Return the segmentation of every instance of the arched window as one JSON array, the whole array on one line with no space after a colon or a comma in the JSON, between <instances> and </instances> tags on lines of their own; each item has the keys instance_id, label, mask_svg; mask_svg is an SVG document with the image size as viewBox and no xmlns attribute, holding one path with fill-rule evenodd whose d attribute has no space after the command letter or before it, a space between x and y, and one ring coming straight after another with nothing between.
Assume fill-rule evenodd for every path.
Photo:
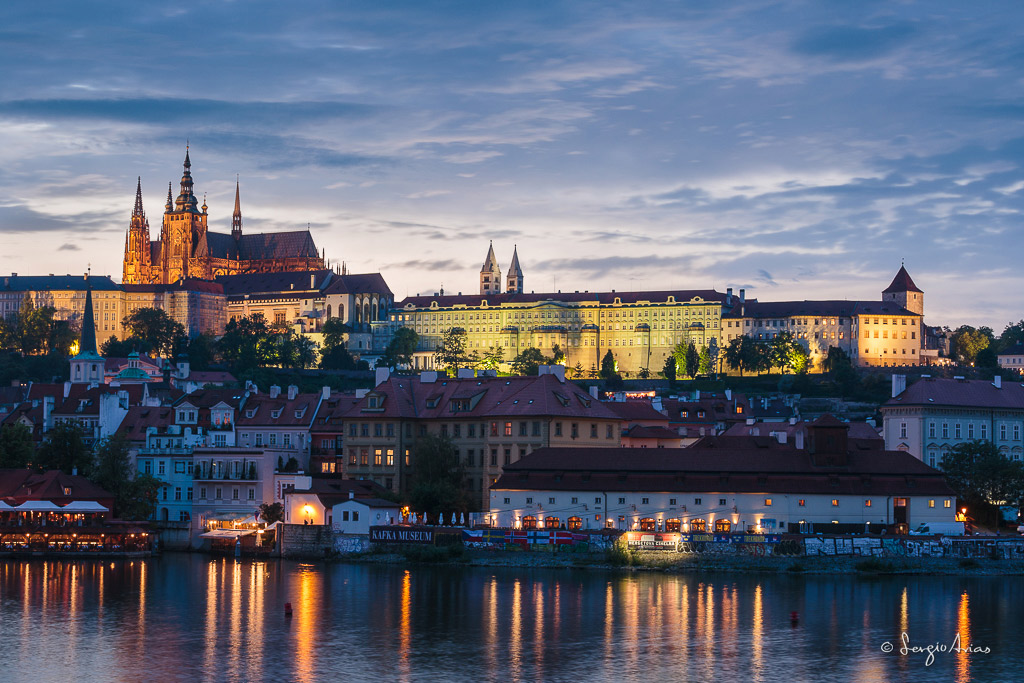
<instances>
[{"instance_id":1,"label":"arched window","mask_svg":"<svg viewBox=\"0 0 1024 683\"><path fill-rule=\"evenodd\" d=\"M567 528L570 530L578 530L582 528L582 520L579 516L574 516L567 519Z\"/></svg>"},{"instance_id":2,"label":"arched window","mask_svg":"<svg viewBox=\"0 0 1024 683\"><path fill-rule=\"evenodd\" d=\"M665 521L665 532L680 532L681 528L681 523L679 519L669 519Z\"/></svg>"},{"instance_id":3,"label":"arched window","mask_svg":"<svg viewBox=\"0 0 1024 683\"><path fill-rule=\"evenodd\" d=\"M522 529L537 529L537 517L529 515L522 518Z\"/></svg>"},{"instance_id":4,"label":"arched window","mask_svg":"<svg viewBox=\"0 0 1024 683\"><path fill-rule=\"evenodd\" d=\"M689 528L690 532L704 532L707 530L706 521L703 519L691 519L689 523Z\"/></svg>"},{"instance_id":5,"label":"arched window","mask_svg":"<svg viewBox=\"0 0 1024 683\"><path fill-rule=\"evenodd\" d=\"M547 529L558 529L561 525L561 520L556 517L546 517L544 520L544 527Z\"/></svg>"},{"instance_id":6,"label":"arched window","mask_svg":"<svg viewBox=\"0 0 1024 683\"><path fill-rule=\"evenodd\" d=\"M726 519L718 519L715 523L715 533L729 533L731 530L731 524L730 520Z\"/></svg>"},{"instance_id":7,"label":"arched window","mask_svg":"<svg viewBox=\"0 0 1024 683\"><path fill-rule=\"evenodd\" d=\"M328 303L326 310L326 317L329 319L331 317L332 309L331 305L329 304Z\"/></svg>"},{"instance_id":8,"label":"arched window","mask_svg":"<svg viewBox=\"0 0 1024 683\"><path fill-rule=\"evenodd\" d=\"M373 303L372 310L372 320L377 320L379 319L378 314L378 305L376 301Z\"/></svg>"},{"instance_id":9,"label":"arched window","mask_svg":"<svg viewBox=\"0 0 1024 683\"><path fill-rule=\"evenodd\" d=\"M656 522L654 518L644 518L640 520L640 529L643 531L656 531Z\"/></svg>"},{"instance_id":10,"label":"arched window","mask_svg":"<svg viewBox=\"0 0 1024 683\"><path fill-rule=\"evenodd\" d=\"M339 304L338 309L338 317L344 320L345 316L344 304Z\"/></svg>"},{"instance_id":11,"label":"arched window","mask_svg":"<svg viewBox=\"0 0 1024 683\"><path fill-rule=\"evenodd\" d=\"M368 323L372 320L370 316L370 305L368 301L364 301L363 308L363 322Z\"/></svg>"}]
</instances>

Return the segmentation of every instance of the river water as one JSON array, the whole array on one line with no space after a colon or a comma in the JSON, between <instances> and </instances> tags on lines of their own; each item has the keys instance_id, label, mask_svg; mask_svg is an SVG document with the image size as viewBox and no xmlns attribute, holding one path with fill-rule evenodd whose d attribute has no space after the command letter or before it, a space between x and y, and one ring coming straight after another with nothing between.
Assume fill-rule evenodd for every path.
<instances>
[{"instance_id":1,"label":"river water","mask_svg":"<svg viewBox=\"0 0 1024 683\"><path fill-rule=\"evenodd\" d=\"M678 575L558 569L511 569L307 564L285 561L256 561L171 554L154 559L129 561L0 561L0 679L10 681L262 680L277 681L657 681L1024 681L1024 580L1018 578ZM928 667L925 653L900 654L902 632L911 646L950 645L959 633L962 646L987 648L989 652L938 652ZM285 617L286 602L293 606L293 616Z\"/></svg>"}]
</instances>

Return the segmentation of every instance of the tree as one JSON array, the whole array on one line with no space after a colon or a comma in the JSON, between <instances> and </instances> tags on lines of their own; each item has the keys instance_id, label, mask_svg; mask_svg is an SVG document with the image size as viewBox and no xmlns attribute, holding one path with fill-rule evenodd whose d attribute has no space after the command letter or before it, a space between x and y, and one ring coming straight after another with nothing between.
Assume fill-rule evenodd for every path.
<instances>
[{"instance_id":1,"label":"tree","mask_svg":"<svg viewBox=\"0 0 1024 683\"><path fill-rule=\"evenodd\" d=\"M279 502L273 503L262 503L259 507L260 515L260 519L269 525L279 521L284 522L284 508L283 504Z\"/></svg>"},{"instance_id":2,"label":"tree","mask_svg":"<svg viewBox=\"0 0 1024 683\"><path fill-rule=\"evenodd\" d=\"M692 379L696 376L699 369L699 356L694 343L692 341L686 346L683 357L683 366L685 374Z\"/></svg>"},{"instance_id":3,"label":"tree","mask_svg":"<svg viewBox=\"0 0 1024 683\"><path fill-rule=\"evenodd\" d=\"M823 362L823 371L830 373L836 373L848 368L852 368L852 362L850 357L845 350L836 346L830 346L827 355Z\"/></svg>"},{"instance_id":4,"label":"tree","mask_svg":"<svg viewBox=\"0 0 1024 683\"><path fill-rule=\"evenodd\" d=\"M572 373L572 377L575 379L579 379L583 377L585 371L580 361L578 361L574 367Z\"/></svg>"},{"instance_id":5,"label":"tree","mask_svg":"<svg viewBox=\"0 0 1024 683\"><path fill-rule=\"evenodd\" d=\"M214 363L216 352L216 339L214 335L207 333L200 333L188 341L185 352L190 364L190 369L200 371L207 370Z\"/></svg>"},{"instance_id":6,"label":"tree","mask_svg":"<svg viewBox=\"0 0 1024 683\"><path fill-rule=\"evenodd\" d=\"M533 347L529 347L520 352L510 363L512 370L515 374L526 376L536 376L539 372L539 366L545 362L545 358L540 350Z\"/></svg>"},{"instance_id":7,"label":"tree","mask_svg":"<svg viewBox=\"0 0 1024 683\"><path fill-rule=\"evenodd\" d=\"M34 449L31 430L26 425L19 423L15 423L0 426L0 469L8 468L17 469L26 468L32 460Z\"/></svg>"},{"instance_id":8,"label":"tree","mask_svg":"<svg viewBox=\"0 0 1024 683\"><path fill-rule=\"evenodd\" d=\"M959 444L943 457L941 466L950 487L975 510L982 510L998 520L998 506L1007 505L1018 507L1024 502L1024 463L1007 459L992 442L976 440ZM976 513L975 518L982 517Z\"/></svg>"},{"instance_id":9,"label":"tree","mask_svg":"<svg viewBox=\"0 0 1024 683\"><path fill-rule=\"evenodd\" d=\"M52 318L53 313L50 313L49 328L46 345L48 353L64 356L68 355L78 336L68 320L56 320ZM56 309L49 309L48 310L53 311Z\"/></svg>"},{"instance_id":10,"label":"tree","mask_svg":"<svg viewBox=\"0 0 1024 683\"><path fill-rule=\"evenodd\" d=\"M617 372L617 365L612 350L609 348L602 360L601 365L600 374L601 378L606 380L621 379Z\"/></svg>"},{"instance_id":11,"label":"tree","mask_svg":"<svg viewBox=\"0 0 1024 683\"><path fill-rule=\"evenodd\" d=\"M739 371L742 378L744 371L751 370L756 371L760 369L764 356L761 349L761 345L745 334L731 340L725 351L724 357L726 364L730 367Z\"/></svg>"},{"instance_id":12,"label":"tree","mask_svg":"<svg viewBox=\"0 0 1024 683\"><path fill-rule=\"evenodd\" d=\"M131 335L145 341L154 352L168 358L174 357L175 347L185 335L184 326L171 318L164 310L149 307L137 308L123 319L122 323Z\"/></svg>"},{"instance_id":13,"label":"tree","mask_svg":"<svg viewBox=\"0 0 1024 683\"><path fill-rule=\"evenodd\" d=\"M419 438L414 448L412 466L412 487L410 491L410 500L414 508L432 515L436 515L442 512L457 512L466 510L467 502L463 490L465 474L463 465L459 458L458 450L453 441L447 436L429 434Z\"/></svg>"},{"instance_id":14,"label":"tree","mask_svg":"<svg viewBox=\"0 0 1024 683\"><path fill-rule=\"evenodd\" d=\"M397 330L388 344L379 360L378 365L391 368L410 367L413 363L413 357L420 340L419 336L412 328L402 327Z\"/></svg>"},{"instance_id":15,"label":"tree","mask_svg":"<svg viewBox=\"0 0 1024 683\"><path fill-rule=\"evenodd\" d=\"M446 369L455 369L466 364L467 356L466 352L467 334L464 329L454 327L444 331L440 344L435 351L435 366Z\"/></svg>"},{"instance_id":16,"label":"tree","mask_svg":"<svg viewBox=\"0 0 1024 683\"><path fill-rule=\"evenodd\" d=\"M662 372L662 375L671 382L675 382L676 378L676 359L674 355L669 355L665 360Z\"/></svg>"},{"instance_id":17,"label":"tree","mask_svg":"<svg viewBox=\"0 0 1024 683\"><path fill-rule=\"evenodd\" d=\"M312 339L291 330L271 335L276 346L277 363L281 368L298 369L305 369L315 364L317 353L317 344Z\"/></svg>"},{"instance_id":18,"label":"tree","mask_svg":"<svg viewBox=\"0 0 1024 683\"><path fill-rule=\"evenodd\" d=\"M702 375L709 375L713 370L712 357L710 348L706 346L702 346L698 355L698 368L697 372Z\"/></svg>"},{"instance_id":19,"label":"tree","mask_svg":"<svg viewBox=\"0 0 1024 683\"><path fill-rule=\"evenodd\" d=\"M255 313L249 316L233 319L227 323L224 334L217 343L217 350L222 359L237 373L250 371L258 367L264 367L276 360L276 351L271 340L269 327L262 313Z\"/></svg>"},{"instance_id":20,"label":"tree","mask_svg":"<svg viewBox=\"0 0 1024 683\"><path fill-rule=\"evenodd\" d=\"M641 367L639 370L637 375L638 379L648 379L652 376L650 370L646 367Z\"/></svg>"},{"instance_id":21,"label":"tree","mask_svg":"<svg viewBox=\"0 0 1024 683\"><path fill-rule=\"evenodd\" d=\"M355 370L359 369L359 364L344 346L335 346L321 352L319 367L325 370Z\"/></svg>"},{"instance_id":22,"label":"tree","mask_svg":"<svg viewBox=\"0 0 1024 683\"><path fill-rule=\"evenodd\" d=\"M0 315L0 351L9 351L15 349L17 344L17 338L16 331L13 325Z\"/></svg>"},{"instance_id":23,"label":"tree","mask_svg":"<svg viewBox=\"0 0 1024 683\"><path fill-rule=\"evenodd\" d=\"M85 430L75 422L59 422L47 434L45 439L38 450L35 462L36 468L40 471L44 471L56 469L68 474L76 473L87 475L92 464L92 454L84 442Z\"/></svg>"},{"instance_id":24,"label":"tree","mask_svg":"<svg viewBox=\"0 0 1024 683\"><path fill-rule=\"evenodd\" d=\"M1024 318L1016 323L1008 323L1004 329L999 339L999 350L1003 351L1018 344L1024 344Z\"/></svg>"},{"instance_id":25,"label":"tree","mask_svg":"<svg viewBox=\"0 0 1024 683\"><path fill-rule=\"evenodd\" d=\"M497 370L504 361L504 347L500 345L489 347L478 364L482 369Z\"/></svg>"},{"instance_id":26,"label":"tree","mask_svg":"<svg viewBox=\"0 0 1024 683\"><path fill-rule=\"evenodd\" d=\"M91 480L114 496L114 516L124 519L148 519L154 514L157 501L157 491L163 484L157 479L148 475L136 476L130 463L128 442L123 435L117 434L101 441L97 444L95 457L89 476Z\"/></svg>"},{"instance_id":27,"label":"tree","mask_svg":"<svg viewBox=\"0 0 1024 683\"><path fill-rule=\"evenodd\" d=\"M548 360L548 364L565 364L566 354L557 343L552 346L552 356Z\"/></svg>"},{"instance_id":28,"label":"tree","mask_svg":"<svg viewBox=\"0 0 1024 683\"><path fill-rule=\"evenodd\" d=\"M323 348L328 349L334 348L338 346L347 346L346 339L346 335L350 333L351 329L342 318L334 317L330 317L324 323L321 329L323 337Z\"/></svg>"},{"instance_id":29,"label":"tree","mask_svg":"<svg viewBox=\"0 0 1024 683\"><path fill-rule=\"evenodd\" d=\"M963 325L954 332L951 341L951 355L958 361L962 363L974 363L979 352L987 348L992 342L991 333L986 334L986 328L976 329L970 326Z\"/></svg>"}]
</instances>

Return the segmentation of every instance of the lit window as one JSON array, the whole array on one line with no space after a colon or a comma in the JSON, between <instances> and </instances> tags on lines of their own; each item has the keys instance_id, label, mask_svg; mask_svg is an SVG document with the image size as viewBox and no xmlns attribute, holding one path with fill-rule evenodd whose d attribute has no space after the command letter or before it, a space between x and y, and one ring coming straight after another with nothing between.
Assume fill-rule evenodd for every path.
<instances>
[{"instance_id":1,"label":"lit window","mask_svg":"<svg viewBox=\"0 0 1024 683\"><path fill-rule=\"evenodd\" d=\"M831 501L831 505L835 507L836 507L840 504L839 503L838 499L832 499Z\"/></svg>"}]
</instances>

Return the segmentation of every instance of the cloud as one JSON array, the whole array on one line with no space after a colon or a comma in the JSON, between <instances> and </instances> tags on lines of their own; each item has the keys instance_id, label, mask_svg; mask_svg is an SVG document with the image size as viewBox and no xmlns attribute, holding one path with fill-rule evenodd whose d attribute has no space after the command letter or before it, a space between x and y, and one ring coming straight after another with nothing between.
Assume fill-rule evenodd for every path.
<instances>
[{"instance_id":1,"label":"cloud","mask_svg":"<svg viewBox=\"0 0 1024 683\"><path fill-rule=\"evenodd\" d=\"M796 38L792 46L795 52L805 55L829 59L837 62L856 61L864 61L885 55L908 42L916 33L915 27L907 22L872 28L851 26L819 26L806 31Z\"/></svg>"},{"instance_id":2,"label":"cloud","mask_svg":"<svg viewBox=\"0 0 1024 683\"><path fill-rule=\"evenodd\" d=\"M776 286L779 284L775 282L771 274L767 271L763 269L759 269L757 272L757 281L769 286Z\"/></svg>"},{"instance_id":3,"label":"cloud","mask_svg":"<svg viewBox=\"0 0 1024 683\"><path fill-rule=\"evenodd\" d=\"M426 259L412 259L404 261L387 264L383 267L401 270L446 271L456 271L470 267L465 264L452 259L438 259L434 260Z\"/></svg>"},{"instance_id":4,"label":"cloud","mask_svg":"<svg viewBox=\"0 0 1024 683\"><path fill-rule=\"evenodd\" d=\"M80 247L74 244L66 243L57 248L58 251L80 251Z\"/></svg>"}]
</instances>

